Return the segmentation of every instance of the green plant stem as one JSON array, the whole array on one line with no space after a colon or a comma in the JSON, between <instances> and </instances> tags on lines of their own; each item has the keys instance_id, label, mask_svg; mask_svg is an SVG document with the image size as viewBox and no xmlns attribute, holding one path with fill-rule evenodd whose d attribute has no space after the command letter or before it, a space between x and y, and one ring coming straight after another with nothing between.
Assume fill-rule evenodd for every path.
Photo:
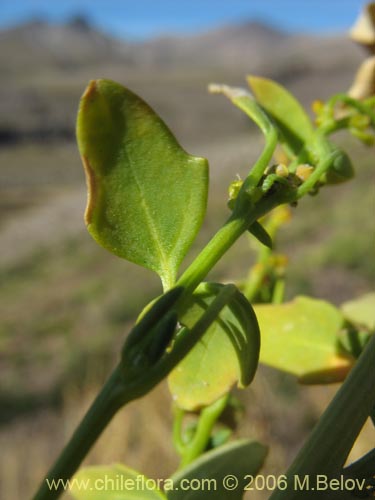
<instances>
[{"instance_id":1,"label":"green plant stem","mask_svg":"<svg viewBox=\"0 0 375 500\"><path fill-rule=\"evenodd\" d=\"M62 481L67 481L75 472L99 436L119 409L131 401L145 395L167 376L170 372L194 346L215 320L222 309L237 291L235 285L228 285L223 288L191 330L184 329L177 339L171 352L164 355L157 363L138 378L127 380L126 375L126 367L119 365L114 371L98 395L66 446L60 456L43 481L32 500L56 500L64 491ZM57 481L61 480L59 488L51 489L47 483L53 480Z\"/></svg>"},{"instance_id":2,"label":"green plant stem","mask_svg":"<svg viewBox=\"0 0 375 500\"><path fill-rule=\"evenodd\" d=\"M117 367L100 392L73 435L68 444L64 449L60 456L43 481L33 500L53 500L58 498L64 491L62 482L67 481L74 473L91 448L93 444L111 420L123 403L122 396L122 381L120 368ZM48 485L53 481L59 484L59 488L53 489Z\"/></svg>"},{"instance_id":3,"label":"green plant stem","mask_svg":"<svg viewBox=\"0 0 375 500\"><path fill-rule=\"evenodd\" d=\"M278 205L288 202L294 201L294 195L281 191L268 196L264 196L256 205L246 204L247 199L242 203L240 202L238 210L235 209L231 216L225 224L214 236L189 267L185 271L175 285L184 287L184 297L189 296L206 276L208 273L227 251L248 228L253 223ZM244 199L247 193L243 193Z\"/></svg>"},{"instance_id":4,"label":"green plant stem","mask_svg":"<svg viewBox=\"0 0 375 500\"><path fill-rule=\"evenodd\" d=\"M276 127L272 123L266 114L256 102L255 100L242 98L240 99L233 100L236 105L252 118L261 130L265 138L265 145L261 155L252 168L247 178L244 183L245 184L244 188L250 193L259 183L266 168L270 163L278 142L278 135Z\"/></svg>"},{"instance_id":5,"label":"green plant stem","mask_svg":"<svg viewBox=\"0 0 375 500\"><path fill-rule=\"evenodd\" d=\"M203 249L190 266L186 270L178 280L176 286L182 286L185 290L184 295L190 295L208 273L227 251L234 243L247 229L250 223L255 220L251 215L251 209L246 212L238 216L232 215L224 225L219 230ZM247 219L251 217L250 221Z\"/></svg>"},{"instance_id":6,"label":"green plant stem","mask_svg":"<svg viewBox=\"0 0 375 500\"><path fill-rule=\"evenodd\" d=\"M295 157L290 163L289 162L288 169L290 173L295 173L297 169L297 167L301 164L308 163L309 161L309 155L305 145L304 145L299 153L297 157Z\"/></svg>"},{"instance_id":7,"label":"green plant stem","mask_svg":"<svg viewBox=\"0 0 375 500\"><path fill-rule=\"evenodd\" d=\"M202 454L206 449L210 439L212 430L217 420L227 405L229 394L226 394L211 405L204 408L200 414L198 424L194 436L190 442L184 446L182 454L182 459L180 467L183 467L187 465Z\"/></svg>"},{"instance_id":8,"label":"green plant stem","mask_svg":"<svg viewBox=\"0 0 375 500\"><path fill-rule=\"evenodd\" d=\"M261 288L263 280L267 273L267 270L264 263L258 261L250 270L245 286L243 293L249 302L252 303L254 300L257 294Z\"/></svg>"},{"instance_id":9,"label":"green plant stem","mask_svg":"<svg viewBox=\"0 0 375 500\"><path fill-rule=\"evenodd\" d=\"M371 339L349 375L324 413L304 446L287 472L288 482L288 489L284 491L275 491L269 500L308 500L316 497L316 491L297 491L293 489L294 477L299 476L302 480L305 476L309 476L312 484L317 475L321 474L331 478L340 474L349 453L358 435L369 415L373 407L375 399L375 334ZM328 491L322 498L331 500L335 498L333 491Z\"/></svg>"},{"instance_id":10,"label":"green plant stem","mask_svg":"<svg viewBox=\"0 0 375 500\"><path fill-rule=\"evenodd\" d=\"M182 455L184 451L185 443L182 437L182 429L183 421L185 414L184 410L175 405L173 411L174 415L173 426L173 443L178 454Z\"/></svg>"},{"instance_id":11,"label":"green plant stem","mask_svg":"<svg viewBox=\"0 0 375 500\"><path fill-rule=\"evenodd\" d=\"M272 303L275 304L279 304L283 303L285 294L285 277L277 279L276 284L275 282L272 298Z\"/></svg>"},{"instance_id":12,"label":"green plant stem","mask_svg":"<svg viewBox=\"0 0 375 500\"><path fill-rule=\"evenodd\" d=\"M298 199L300 199L311 191L324 173L328 171L328 170L336 158L339 154L339 151L334 151L322 157L313 172L305 182L298 188L297 195Z\"/></svg>"},{"instance_id":13,"label":"green plant stem","mask_svg":"<svg viewBox=\"0 0 375 500\"><path fill-rule=\"evenodd\" d=\"M260 290L263 282L269 271L268 262L272 253L272 250L262 245L259 252L257 261L250 270L243 293L249 302L253 302Z\"/></svg>"},{"instance_id":14,"label":"green plant stem","mask_svg":"<svg viewBox=\"0 0 375 500\"><path fill-rule=\"evenodd\" d=\"M275 243L277 231L283 222L278 217L271 214L270 218L267 219L264 227L271 239L272 243L272 248L261 245L258 244L257 258L255 263L250 270L244 287L243 293L250 303L252 303L261 289L264 281L268 274L273 271L274 265L271 261L273 255L276 256L275 251ZM274 285L272 296L272 303L280 303L284 301L285 283L284 273L278 277Z\"/></svg>"}]
</instances>

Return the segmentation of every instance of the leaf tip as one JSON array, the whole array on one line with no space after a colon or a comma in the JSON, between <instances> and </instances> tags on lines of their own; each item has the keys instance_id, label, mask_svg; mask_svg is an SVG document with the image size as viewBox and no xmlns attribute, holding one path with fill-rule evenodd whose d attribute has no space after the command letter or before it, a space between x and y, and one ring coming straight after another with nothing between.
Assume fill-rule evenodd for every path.
<instances>
[{"instance_id":1,"label":"leaf tip","mask_svg":"<svg viewBox=\"0 0 375 500\"><path fill-rule=\"evenodd\" d=\"M252 97L249 91L243 88L239 87L233 87L223 84L211 83L208 87L209 93L215 94L222 93L231 100L242 97Z\"/></svg>"},{"instance_id":2,"label":"leaf tip","mask_svg":"<svg viewBox=\"0 0 375 500\"><path fill-rule=\"evenodd\" d=\"M253 86L262 81L267 81L267 79L266 78L253 75L247 75L246 78L246 80L249 86L253 89Z\"/></svg>"},{"instance_id":3,"label":"leaf tip","mask_svg":"<svg viewBox=\"0 0 375 500\"><path fill-rule=\"evenodd\" d=\"M90 99L97 90L98 86L99 80L90 80L90 81L83 94L82 97L83 100Z\"/></svg>"}]
</instances>

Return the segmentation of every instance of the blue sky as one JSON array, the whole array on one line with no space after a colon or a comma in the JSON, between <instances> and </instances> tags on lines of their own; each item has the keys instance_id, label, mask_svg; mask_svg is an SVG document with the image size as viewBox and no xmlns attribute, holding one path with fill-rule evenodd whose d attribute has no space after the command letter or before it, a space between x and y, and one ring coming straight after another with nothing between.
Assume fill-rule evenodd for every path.
<instances>
[{"instance_id":1,"label":"blue sky","mask_svg":"<svg viewBox=\"0 0 375 500\"><path fill-rule=\"evenodd\" d=\"M208 28L226 23L254 19L264 21L292 32L326 33L344 31L348 29L366 1L359 0L199 0L38 0L0 0L0 26L5 27L35 17L42 17L54 22L61 22L78 13L86 15L91 22L102 30L118 37L143 38L171 32L183 34L203 31Z\"/></svg>"}]
</instances>

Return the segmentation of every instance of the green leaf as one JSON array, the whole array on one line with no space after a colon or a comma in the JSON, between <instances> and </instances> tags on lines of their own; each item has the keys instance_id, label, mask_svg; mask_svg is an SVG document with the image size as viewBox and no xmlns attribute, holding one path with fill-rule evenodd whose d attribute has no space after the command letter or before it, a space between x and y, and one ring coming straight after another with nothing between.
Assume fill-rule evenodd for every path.
<instances>
[{"instance_id":1,"label":"green leaf","mask_svg":"<svg viewBox=\"0 0 375 500\"><path fill-rule=\"evenodd\" d=\"M239 500L243 498L244 489L250 482L250 475L255 476L262 466L267 454L267 448L259 443L246 440L240 440L206 453L187 467L179 471L171 477L173 481L173 490L166 492L168 500L204 500L208 499L229 500ZM224 484L231 486L236 479L239 484L231 491L225 488ZM199 489L193 490L193 488L183 491L182 486L186 487L187 483L193 486L200 485ZM228 476L233 476L228 480Z\"/></svg>"},{"instance_id":2,"label":"green leaf","mask_svg":"<svg viewBox=\"0 0 375 500\"><path fill-rule=\"evenodd\" d=\"M311 121L301 105L289 91L279 84L269 79L250 75L248 78L248 82L256 99L259 103L273 119L277 125L283 136L283 143L287 145L296 156L299 153L305 142L311 141L314 131Z\"/></svg>"},{"instance_id":3,"label":"green leaf","mask_svg":"<svg viewBox=\"0 0 375 500\"><path fill-rule=\"evenodd\" d=\"M262 345L260 355L260 361L271 366L295 375L304 383L322 383L337 382L343 380L354 363L354 359L350 356L344 354L339 346L340 340L340 332L344 323L344 319L340 311L330 304L323 301L301 296L288 303L274 305L270 304L264 304L254 306L261 332Z\"/></svg>"},{"instance_id":4,"label":"green leaf","mask_svg":"<svg viewBox=\"0 0 375 500\"><path fill-rule=\"evenodd\" d=\"M266 230L260 223L256 221L249 227L248 231L261 243L267 247L271 249L272 249L273 245L272 239L271 237Z\"/></svg>"},{"instance_id":5,"label":"green leaf","mask_svg":"<svg viewBox=\"0 0 375 500\"><path fill-rule=\"evenodd\" d=\"M121 464L116 464L111 466L93 466L84 468L79 471L70 482L71 486L70 492L75 500L166 500L165 496L157 487L157 481L147 478L143 475Z\"/></svg>"},{"instance_id":6,"label":"green leaf","mask_svg":"<svg viewBox=\"0 0 375 500\"><path fill-rule=\"evenodd\" d=\"M183 292L183 287L177 287L170 290L155 300L144 309L139 320L129 333L122 349L122 363L128 373L132 371L133 375L143 375L145 371L157 362L163 354L173 337L176 329L178 319L176 311L172 309Z\"/></svg>"},{"instance_id":7,"label":"green leaf","mask_svg":"<svg viewBox=\"0 0 375 500\"><path fill-rule=\"evenodd\" d=\"M192 243L202 223L206 207L208 183L208 165L205 159L189 155L181 147L165 124L145 102L129 90L114 82L107 80L91 81L81 99L77 122L77 139L87 178L88 198L85 219L89 232L98 243L118 256L157 272L160 276L166 289L174 283L178 267Z\"/></svg>"},{"instance_id":8,"label":"green leaf","mask_svg":"<svg viewBox=\"0 0 375 500\"><path fill-rule=\"evenodd\" d=\"M346 319L350 321L366 327L371 330L375 330L375 292L364 295L354 300L345 303L341 305L341 309Z\"/></svg>"},{"instance_id":9,"label":"green leaf","mask_svg":"<svg viewBox=\"0 0 375 500\"><path fill-rule=\"evenodd\" d=\"M255 315L248 301L238 290L238 292L227 306L225 306L217 319L194 348L172 372L169 377L169 386L174 400L178 406L186 410L194 410L211 404L230 390L234 383L238 382L241 387L248 385L254 376L257 367L260 345L259 329ZM212 283L202 283L194 293L192 302L180 313L179 318L182 324L190 328L195 324L214 299L223 285Z\"/></svg>"}]
</instances>

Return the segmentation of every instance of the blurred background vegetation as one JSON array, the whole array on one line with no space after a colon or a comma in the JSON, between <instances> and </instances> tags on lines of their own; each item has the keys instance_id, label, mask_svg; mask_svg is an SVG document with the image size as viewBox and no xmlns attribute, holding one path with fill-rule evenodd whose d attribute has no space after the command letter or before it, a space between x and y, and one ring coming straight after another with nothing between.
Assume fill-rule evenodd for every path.
<instances>
[{"instance_id":1,"label":"blurred background vegetation","mask_svg":"<svg viewBox=\"0 0 375 500\"><path fill-rule=\"evenodd\" d=\"M257 21L229 24L190 36L166 36L138 41L121 41L97 30L81 15L65 23L51 24L42 20L34 20L0 31L0 373L0 499L28 498L57 454L115 362L125 335L140 309L161 290L157 277L98 248L86 233L82 217L85 204L85 181L74 138L75 116L79 99L89 79L103 77L117 80L138 93L159 112L188 152L209 158L211 175L208 215L188 262L226 218L227 185L238 175L244 175L262 148L262 139L255 127L223 98L207 95L207 84L214 81L243 86L246 73L271 77L288 87L308 109L312 101L347 89L364 54L343 35L320 36L288 34ZM374 229L373 153L344 134L336 137L352 156L357 177L348 184L325 189L317 197L304 200L293 211L293 219L281 232L277 248L289 257L287 296L309 294L339 303L371 289L375 276L372 248ZM282 473L337 387L300 388L292 378L262 367L251 388L239 396L244 405L245 416L236 433L255 437L272 446L266 473ZM88 464L121 461L153 477L166 477L178 462L170 443L171 430L170 400L165 385L118 415L88 457ZM218 280L243 279L254 260L247 237L242 238L210 276ZM368 428L352 455L360 454L374 435ZM260 492L252 498L267 498L267 494Z\"/></svg>"}]
</instances>

